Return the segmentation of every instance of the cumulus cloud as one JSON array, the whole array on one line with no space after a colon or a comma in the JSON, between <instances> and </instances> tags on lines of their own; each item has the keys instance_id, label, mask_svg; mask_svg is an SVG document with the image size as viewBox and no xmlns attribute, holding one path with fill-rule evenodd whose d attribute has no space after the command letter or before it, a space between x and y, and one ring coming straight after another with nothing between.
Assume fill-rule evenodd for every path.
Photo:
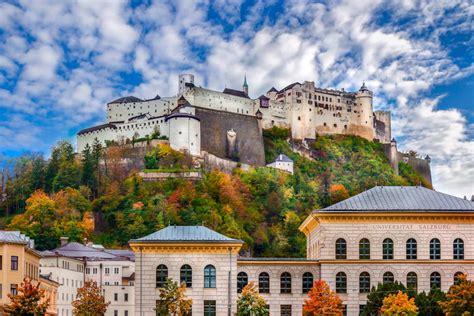
<instances>
[{"instance_id":1,"label":"cumulus cloud","mask_svg":"<svg viewBox=\"0 0 474 316\"><path fill-rule=\"evenodd\" d=\"M322 87L357 89L364 80L375 93L375 107L392 110L394 131L402 149L411 149L432 156L435 187L457 195L468 195L474 193L472 182L474 170L473 143L466 118L459 109L438 109L439 96L428 97L431 88L473 75L474 65L451 56L449 47L441 39L457 33L469 34L464 37L463 48L472 47L472 20L474 4L462 0L417 1L395 0L329 0L317 3L309 0L292 0L281 5L274 1L257 1L251 5L241 0L195 1L154 1L133 7L122 1L98 2L90 1L68 2L22 0L16 3L0 3L0 107L9 111L1 119L17 123L0 129L1 148L14 148L13 132L21 126L31 126L22 132L25 150L36 142L35 135L49 136L44 122L62 131L60 136L73 138L78 129L104 120L105 102L130 93L143 98L171 95L177 91L177 75L182 72L195 73L197 84L220 90L226 86L239 88L246 73L252 96L258 96L273 86L281 88L295 81L309 80ZM57 133L43 144L47 147L58 138ZM33 115L37 120L28 120Z\"/></svg>"}]
</instances>

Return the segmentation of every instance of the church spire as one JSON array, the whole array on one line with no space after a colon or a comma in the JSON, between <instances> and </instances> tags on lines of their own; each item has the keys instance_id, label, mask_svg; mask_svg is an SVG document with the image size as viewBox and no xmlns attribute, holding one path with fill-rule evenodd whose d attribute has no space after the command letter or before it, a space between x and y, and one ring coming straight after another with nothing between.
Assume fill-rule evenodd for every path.
<instances>
[{"instance_id":1,"label":"church spire","mask_svg":"<svg viewBox=\"0 0 474 316\"><path fill-rule=\"evenodd\" d=\"M243 90L248 96L248 86L247 82L246 75L245 73L243 86Z\"/></svg>"}]
</instances>

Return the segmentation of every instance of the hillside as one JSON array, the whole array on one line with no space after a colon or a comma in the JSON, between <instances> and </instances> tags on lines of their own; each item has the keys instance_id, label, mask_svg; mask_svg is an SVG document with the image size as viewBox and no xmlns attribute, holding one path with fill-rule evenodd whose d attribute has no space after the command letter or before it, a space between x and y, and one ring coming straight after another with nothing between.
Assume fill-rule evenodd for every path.
<instances>
[{"instance_id":1,"label":"hillside","mask_svg":"<svg viewBox=\"0 0 474 316\"><path fill-rule=\"evenodd\" d=\"M143 236L169 224L184 225L203 224L222 233L246 241L244 255L280 257L302 257L305 253L305 238L298 230L299 223L314 209L326 206L377 185L413 185L421 181L421 177L408 167L404 166L402 176L395 175L384 155L381 145L353 136L330 136L320 137L310 145L310 153L315 159L306 158L292 151L292 146L297 148L299 144L291 144L287 141L288 131L275 128L264 132L266 161L271 161L280 153L284 153L295 161L295 172L294 176L269 168L258 168L247 172L237 169L230 175L217 171L205 172L202 180L194 182L172 179L162 182L145 183L138 176L125 174L119 167L113 165L113 159L120 157L120 149L112 147L103 150L97 146L89 150L81 161L74 160L69 143L58 144L53 151L51 160L47 162L41 157L21 157L15 166L16 176L8 180L6 185L7 198L0 205L0 209L11 216L2 218L2 228L19 229L36 239L39 249L47 249L56 245L60 236L66 235L77 241L85 237L109 247L125 247L129 239ZM97 174L99 155L108 160L109 172Z\"/></svg>"}]
</instances>

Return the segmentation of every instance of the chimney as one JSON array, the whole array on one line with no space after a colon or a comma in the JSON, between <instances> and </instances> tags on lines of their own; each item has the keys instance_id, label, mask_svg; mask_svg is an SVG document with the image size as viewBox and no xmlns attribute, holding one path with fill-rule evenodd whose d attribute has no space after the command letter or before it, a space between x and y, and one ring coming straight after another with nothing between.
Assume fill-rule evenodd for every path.
<instances>
[{"instance_id":1,"label":"chimney","mask_svg":"<svg viewBox=\"0 0 474 316\"><path fill-rule=\"evenodd\" d=\"M472 195L471 198L471 202L474 202L474 195Z\"/></svg>"},{"instance_id":2,"label":"chimney","mask_svg":"<svg viewBox=\"0 0 474 316\"><path fill-rule=\"evenodd\" d=\"M61 247L66 245L68 243L68 239L70 238L66 237L60 237L60 245Z\"/></svg>"}]
</instances>

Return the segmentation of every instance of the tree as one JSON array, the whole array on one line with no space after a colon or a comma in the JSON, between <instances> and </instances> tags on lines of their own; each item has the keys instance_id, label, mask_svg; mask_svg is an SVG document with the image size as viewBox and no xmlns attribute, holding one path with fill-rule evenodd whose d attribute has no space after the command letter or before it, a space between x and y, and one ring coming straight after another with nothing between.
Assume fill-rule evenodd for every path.
<instances>
[{"instance_id":1,"label":"tree","mask_svg":"<svg viewBox=\"0 0 474 316\"><path fill-rule=\"evenodd\" d=\"M415 303L415 299L411 298L409 299L407 294L399 290L397 294L391 294L387 296L383 300L383 304L381 310L382 315L387 316L414 316L418 315L418 309Z\"/></svg>"},{"instance_id":2,"label":"tree","mask_svg":"<svg viewBox=\"0 0 474 316\"><path fill-rule=\"evenodd\" d=\"M388 295L398 293L399 291L406 292L406 288L401 282L395 281L396 282L391 282L383 284L381 283L378 284L377 287L372 287L371 291L367 296L367 303L364 309L361 314L363 316L377 315L382 307L384 298Z\"/></svg>"},{"instance_id":3,"label":"tree","mask_svg":"<svg viewBox=\"0 0 474 316\"><path fill-rule=\"evenodd\" d=\"M237 302L237 316L253 316L268 315L268 308L266 307L267 303L263 297L258 293L258 290L254 282L249 282L242 290L242 292Z\"/></svg>"},{"instance_id":4,"label":"tree","mask_svg":"<svg viewBox=\"0 0 474 316\"><path fill-rule=\"evenodd\" d=\"M45 315L49 305L49 301L45 299L45 295L44 290L40 288L40 283L33 285L30 279L25 277L21 285L18 289L18 294L15 295L11 294L7 294L11 302L4 306L5 311L13 315L30 316L41 315Z\"/></svg>"},{"instance_id":5,"label":"tree","mask_svg":"<svg viewBox=\"0 0 474 316\"><path fill-rule=\"evenodd\" d=\"M186 285L184 282L180 285L176 282L169 278L168 278L163 288L160 288L160 298L157 304L156 309L157 315L164 316L170 315L175 316L179 316L186 315L191 312L192 300L188 298L185 293L186 291Z\"/></svg>"},{"instance_id":6,"label":"tree","mask_svg":"<svg viewBox=\"0 0 474 316\"><path fill-rule=\"evenodd\" d=\"M467 279L467 275L463 274L458 277L458 282L450 287L446 295L445 300L438 302L442 309L445 314L449 316L467 316L474 315L474 282Z\"/></svg>"},{"instance_id":7,"label":"tree","mask_svg":"<svg viewBox=\"0 0 474 316\"><path fill-rule=\"evenodd\" d=\"M83 316L89 316L104 315L110 302L105 302L105 299L95 281L85 281L83 287L77 289L77 299L74 301L72 303L74 309L73 311L74 315Z\"/></svg>"},{"instance_id":8,"label":"tree","mask_svg":"<svg viewBox=\"0 0 474 316\"><path fill-rule=\"evenodd\" d=\"M334 291L330 289L329 285L323 280L319 280L314 282L312 289L308 293L309 298L304 301L304 305L303 310L306 315L342 315L343 310L342 301L338 295Z\"/></svg>"},{"instance_id":9,"label":"tree","mask_svg":"<svg viewBox=\"0 0 474 316\"><path fill-rule=\"evenodd\" d=\"M330 199L332 204L336 203L345 199L349 198L349 193L347 189L341 184L334 184L330 186L329 191Z\"/></svg>"},{"instance_id":10,"label":"tree","mask_svg":"<svg viewBox=\"0 0 474 316\"><path fill-rule=\"evenodd\" d=\"M415 298L415 302L418 308L418 316L444 316L445 314L442 309L438 302L445 300L445 293L438 289L433 289L427 294L424 292L417 294Z\"/></svg>"},{"instance_id":11,"label":"tree","mask_svg":"<svg viewBox=\"0 0 474 316\"><path fill-rule=\"evenodd\" d=\"M87 186L92 189L95 185L96 184L94 170L95 163L94 162L94 158L93 158L89 144L87 144L82 152L82 156L81 160L82 164L81 183L83 185Z\"/></svg>"}]
</instances>

